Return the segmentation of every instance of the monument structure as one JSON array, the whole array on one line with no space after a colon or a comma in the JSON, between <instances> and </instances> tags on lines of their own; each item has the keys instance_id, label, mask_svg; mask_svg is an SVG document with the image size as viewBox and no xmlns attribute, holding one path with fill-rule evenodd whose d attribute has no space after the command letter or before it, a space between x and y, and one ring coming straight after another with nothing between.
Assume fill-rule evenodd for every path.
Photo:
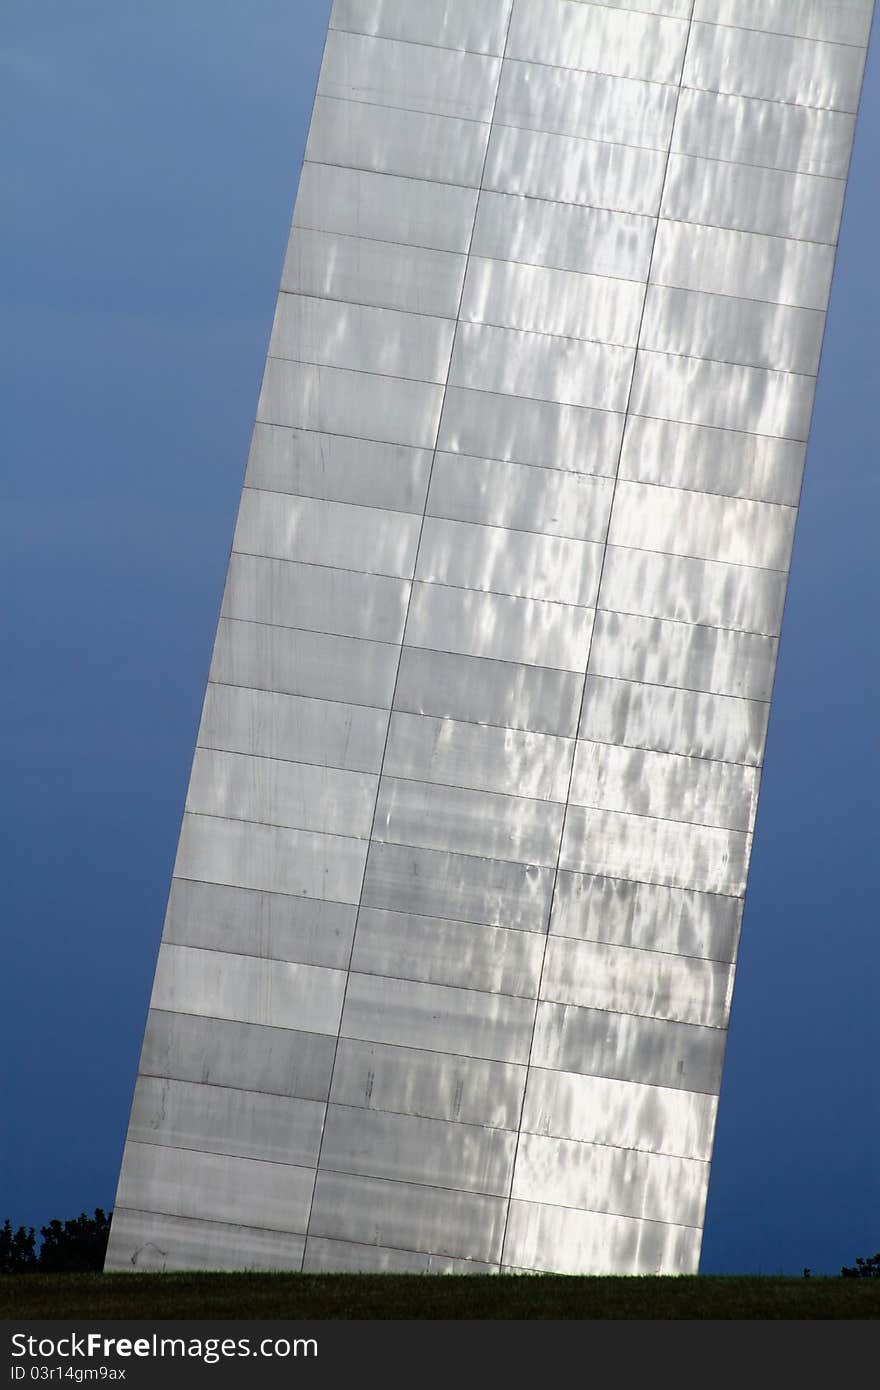
<instances>
[{"instance_id":1,"label":"monument structure","mask_svg":"<svg viewBox=\"0 0 880 1390\"><path fill-rule=\"evenodd\" d=\"M107 1267L670 1273L697 1270L736 951L793 531L871 14L868 0L336 0L326 44L213 655L113 1219Z\"/></svg>"}]
</instances>

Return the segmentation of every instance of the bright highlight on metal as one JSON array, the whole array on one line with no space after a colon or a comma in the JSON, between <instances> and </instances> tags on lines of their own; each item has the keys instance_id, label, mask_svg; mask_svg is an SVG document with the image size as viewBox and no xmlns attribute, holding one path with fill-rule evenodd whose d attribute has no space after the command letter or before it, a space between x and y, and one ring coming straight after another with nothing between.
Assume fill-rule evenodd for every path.
<instances>
[{"instance_id":1,"label":"bright highlight on metal","mask_svg":"<svg viewBox=\"0 0 880 1390\"><path fill-rule=\"evenodd\" d=\"M697 1270L736 951L796 510L873 0L335 0L235 534L117 1195L107 1268L685 1273Z\"/></svg>"}]
</instances>

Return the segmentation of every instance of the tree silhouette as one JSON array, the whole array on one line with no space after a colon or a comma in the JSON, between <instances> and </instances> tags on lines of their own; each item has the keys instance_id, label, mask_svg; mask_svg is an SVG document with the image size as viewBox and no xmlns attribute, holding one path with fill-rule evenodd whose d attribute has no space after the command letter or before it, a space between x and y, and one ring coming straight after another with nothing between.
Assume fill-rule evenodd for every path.
<instances>
[{"instance_id":1,"label":"tree silhouette","mask_svg":"<svg viewBox=\"0 0 880 1390\"><path fill-rule=\"evenodd\" d=\"M99 1207L91 1218L84 1211L77 1217L62 1222L56 1219L41 1228L41 1245L37 1252L34 1229L22 1226L15 1230L8 1217L0 1229L0 1274L75 1272L100 1272L103 1267L111 1218Z\"/></svg>"},{"instance_id":2,"label":"tree silhouette","mask_svg":"<svg viewBox=\"0 0 880 1390\"><path fill-rule=\"evenodd\" d=\"M842 1267L840 1276L851 1278L880 1278L880 1251L872 1256L864 1258L857 1258L854 1267Z\"/></svg>"},{"instance_id":3,"label":"tree silhouette","mask_svg":"<svg viewBox=\"0 0 880 1390\"><path fill-rule=\"evenodd\" d=\"M0 1230L0 1274L35 1272L37 1265L37 1256L35 1248L35 1233L33 1228L20 1227L14 1230L8 1217Z\"/></svg>"}]
</instances>

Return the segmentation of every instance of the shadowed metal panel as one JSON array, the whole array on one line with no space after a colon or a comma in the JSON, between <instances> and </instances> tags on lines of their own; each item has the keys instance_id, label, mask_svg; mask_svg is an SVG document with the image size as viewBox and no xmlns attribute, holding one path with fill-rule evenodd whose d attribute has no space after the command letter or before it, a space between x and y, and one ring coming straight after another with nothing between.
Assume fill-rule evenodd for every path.
<instances>
[{"instance_id":1,"label":"shadowed metal panel","mask_svg":"<svg viewBox=\"0 0 880 1390\"><path fill-rule=\"evenodd\" d=\"M738 939L795 518L872 4L854 0L335 0L287 252L184 816L108 1252L108 1268L257 1268L429 1272L688 1273L697 1267Z\"/></svg>"}]
</instances>

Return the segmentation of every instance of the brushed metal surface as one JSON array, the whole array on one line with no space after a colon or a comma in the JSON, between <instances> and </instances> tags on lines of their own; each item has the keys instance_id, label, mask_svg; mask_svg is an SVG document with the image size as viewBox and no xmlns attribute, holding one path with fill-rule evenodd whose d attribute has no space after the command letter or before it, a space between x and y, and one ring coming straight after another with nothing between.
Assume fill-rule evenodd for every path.
<instances>
[{"instance_id":1,"label":"brushed metal surface","mask_svg":"<svg viewBox=\"0 0 880 1390\"><path fill-rule=\"evenodd\" d=\"M450 921L404 913L362 908L358 916L358 928L351 964L360 973L448 985L526 997L536 994L544 951L543 934Z\"/></svg>"},{"instance_id":2,"label":"brushed metal surface","mask_svg":"<svg viewBox=\"0 0 880 1390\"><path fill-rule=\"evenodd\" d=\"M564 802L567 795L574 743L543 734L395 712L392 718L384 761L385 776L406 778L547 801Z\"/></svg>"},{"instance_id":3,"label":"brushed metal surface","mask_svg":"<svg viewBox=\"0 0 880 1390\"><path fill-rule=\"evenodd\" d=\"M526 1066L392 1045L363 1042L341 1038L333 1073L332 1100L339 1104L486 1126L498 1129L515 1130L518 1124L526 1078Z\"/></svg>"},{"instance_id":4,"label":"brushed metal surface","mask_svg":"<svg viewBox=\"0 0 880 1390\"><path fill-rule=\"evenodd\" d=\"M621 455L620 478L705 493L796 506L799 498L806 446L797 442L672 421L629 416Z\"/></svg>"},{"instance_id":5,"label":"brushed metal surface","mask_svg":"<svg viewBox=\"0 0 880 1390\"><path fill-rule=\"evenodd\" d=\"M431 465L430 451L321 433L258 424L254 431L245 483L246 487L277 493L286 493L333 502L349 503L400 512L423 513Z\"/></svg>"},{"instance_id":6,"label":"brushed metal surface","mask_svg":"<svg viewBox=\"0 0 880 1390\"><path fill-rule=\"evenodd\" d=\"M326 1106L318 1101L263 1094L251 1091L163 1078L141 1076L136 1086L128 1130L133 1141L190 1150L313 1167L317 1163Z\"/></svg>"},{"instance_id":7,"label":"brushed metal surface","mask_svg":"<svg viewBox=\"0 0 880 1390\"><path fill-rule=\"evenodd\" d=\"M348 168L478 188L490 126L475 121L318 95L315 102L305 158L313 163L334 164Z\"/></svg>"},{"instance_id":8,"label":"brushed metal surface","mask_svg":"<svg viewBox=\"0 0 880 1390\"><path fill-rule=\"evenodd\" d=\"M209 680L215 683L339 703L389 708L392 700L399 649L393 644L244 621L220 618Z\"/></svg>"},{"instance_id":9,"label":"brushed metal surface","mask_svg":"<svg viewBox=\"0 0 880 1390\"><path fill-rule=\"evenodd\" d=\"M172 883L162 938L172 944L340 969L348 966L357 912L355 905L295 897L175 878Z\"/></svg>"},{"instance_id":10,"label":"brushed metal surface","mask_svg":"<svg viewBox=\"0 0 880 1390\"><path fill-rule=\"evenodd\" d=\"M305 1245L305 1236L241 1225L124 1209L117 1204L114 1211L106 1264L107 1270L130 1270L135 1272L196 1271L216 1269L233 1270L282 1270L300 1267Z\"/></svg>"},{"instance_id":11,"label":"brushed metal surface","mask_svg":"<svg viewBox=\"0 0 880 1390\"><path fill-rule=\"evenodd\" d=\"M582 681L579 673L409 647L402 650L399 676L394 697L396 709L417 714L453 719L463 722L571 736L576 732Z\"/></svg>"},{"instance_id":12,"label":"brushed metal surface","mask_svg":"<svg viewBox=\"0 0 880 1390\"><path fill-rule=\"evenodd\" d=\"M149 1014L140 1066L141 1074L236 1088L325 1102L329 1095L336 1040L330 1035L152 1009Z\"/></svg>"},{"instance_id":13,"label":"brushed metal surface","mask_svg":"<svg viewBox=\"0 0 880 1390\"><path fill-rule=\"evenodd\" d=\"M512 1202L504 1249L504 1268L514 1270L579 1274L655 1274L678 1275L698 1272L700 1234L699 1229L637 1219L516 1200Z\"/></svg>"},{"instance_id":14,"label":"brushed metal surface","mask_svg":"<svg viewBox=\"0 0 880 1390\"><path fill-rule=\"evenodd\" d=\"M672 145L673 152L841 179L846 179L854 131L854 118L851 114L699 91L682 88Z\"/></svg>"},{"instance_id":15,"label":"brushed metal surface","mask_svg":"<svg viewBox=\"0 0 880 1390\"><path fill-rule=\"evenodd\" d=\"M857 109L864 62L864 49L836 44L828 44L813 36L808 39L696 21L692 27L682 81L689 87L795 104L802 107L818 107L853 112Z\"/></svg>"},{"instance_id":16,"label":"brushed metal surface","mask_svg":"<svg viewBox=\"0 0 880 1390\"><path fill-rule=\"evenodd\" d=\"M330 27L361 33L492 54L502 54L512 0L334 0L330 21Z\"/></svg>"},{"instance_id":17,"label":"brushed metal surface","mask_svg":"<svg viewBox=\"0 0 880 1390\"><path fill-rule=\"evenodd\" d=\"M500 58L407 41L402 43L389 38L349 33L331 28L328 33L318 85L318 95L461 118L477 122L488 122L491 118L500 65Z\"/></svg>"},{"instance_id":18,"label":"brushed metal surface","mask_svg":"<svg viewBox=\"0 0 880 1390\"><path fill-rule=\"evenodd\" d=\"M292 231L282 273L281 288L283 292L352 302L413 313L455 319L457 312L467 257L449 252L371 240L362 237L296 228Z\"/></svg>"},{"instance_id":19,"label":"brushed metal surface","mask_svg":"<svg viewBox=\"0 0 880 1390\"><path fill-rule=\"evenodd\" d=\"M665 152L659 148L639 148L598 139L524 128L514 125L493 125L484 175L485 187L492 191L655 217L661 200L665 168Z\"/></svg>"},{"instance_id":20,"label":"brushed metal surface","mask_svg":"<svg viewBox=\"0 0 880 1390\"><path fill-rule=\"evenodd\" d=\"M745 28L858 45L867 44L873 8L873 0L841 0L829 4L827 0L696 0L694 12L697 19L740 26Z\"/></svg>"},{"instance_id":21,"label":"brushed metal surface","mask_svg":"<svg viewBox=\"0 0 880 1390\"><path fill-rule=\"evenodd\" d=\"M506 461L440 453L435 458L426 515L596 542L605 542L613 486L610 479L593 477L585 473L568 473L554 467L538 467Z\"/></svg>"},{"instance_id":22,"label":"brushed metal surface","mask_svg":"<svg viewBox=\"0 0 880 1390\"><path fill-rule=\"evenodd\" d=\"M621 414L562 404L457 388L450 386L445 397L438 447L447 452L614 477L624 422Z\"/></svg>"},{"instance_id":23,"label":"brushed metal surface","mask_svg":"<svg viewBox=\"0 0 880 1390\"><path fill-rule=\"evenodd\" d=\"M363 905L489 925L500 925L527 931L546 931L554 876L548 868L376 842L371 843L361 899Z\"/></svg>"},{"instance_id":24,"label":"brushed metal surface","mask_svg":"<svg viewBox=\"0 0 880 1390\"><path fill-rule=\"evenodd\" d=\"M743 905L738 898L606 876L561 872L557 879L550 926L551 934L668 953L673 956L702 958L729 963L735 960Z\"/></svg>"},{"instance_id":25,"label":"brushed metal surface","mask_svg":"<svg viewBox=\"0 0 880 1390\"><path fill-rule=\"evenodd\" d=\"M379 773L389 719L384 710L324 699L315 699L262 690L209 683L198 736L198 747L271 759L317 764L356 772Z\"/></svg>"},{"instance_id":26,"label":"brushed metal surface","mask_svg":"<svg viewBox=\"0 0 880 1390\"><path fill-rule=\"evenodd\" d=\"M590 675L586 679L581 724L582 736L620 747L642 748L758 767L762 761L769 711L768 703Z\"/></svg>"},{"instance_id":27,"label":"brushed metal surface","mask_svg":"<svg viewBox=\"0 0 880 1390\"><path fill-rule=\"evenodd\" d=\"M303 166L293 220L295 227L407 246L434 249L451 253L468 252L478 195L477 188L438 183L412 174L397 175L306 161Z\"/></svg>"},{"instance_id":28,"label":"brushed metal surface","mask_svg":"<svg viewBox=\"0 0 880 1390\"><path fill-rule=\"evenodd\" d=\"M480 196L470 255L601 276L612 276L641 282L647 278L655 227L653 219L643 215L611 211L602 207L573 205L569 203L483 191Z\"/></svg>"},{"instance_id":29,"label":"brushed metal surface","mask_svg":"<svg viewBox=\"0 0 880 1390\"><path fill-rule=\"evenodd\" d=\"M709 1162L718 1102L714 1096L630 1082L531 1067L523 1111L523 1131L593 1144L609 1144L618 1148L661 1153Z\"/></svg>"},{"instance_id":30,"label":"brushed metal surface","mask_svg":"<svg viewBox=\"0 0 880 1390\"><path fill-rule=\"evenodd\" d=\"M113 1221L107 1268L682 1274L697 1270L725 1041L784 596L872 3L856 0L334 0L284 267L189 786Z\"/></svg>"}]
</instances>

